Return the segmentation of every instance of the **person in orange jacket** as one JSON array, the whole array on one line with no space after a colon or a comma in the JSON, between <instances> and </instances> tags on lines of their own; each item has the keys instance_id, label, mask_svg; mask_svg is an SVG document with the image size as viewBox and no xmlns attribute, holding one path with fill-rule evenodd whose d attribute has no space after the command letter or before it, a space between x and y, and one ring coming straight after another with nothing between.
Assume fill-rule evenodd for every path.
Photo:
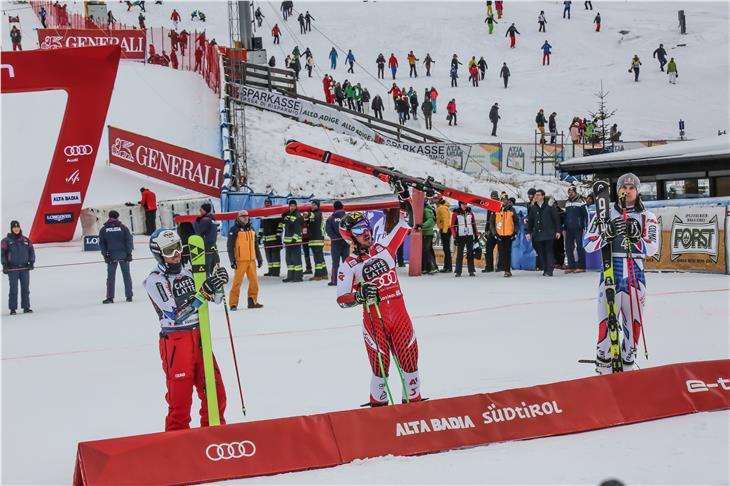
<instances>
[{"instance_id":1,"label":"person in orange jacket","mask_svg":"<svg viewBox=\"0 0 730 486\"><path fill-rule=\"evenodd\" d=\"M260 308L264 306L258 302L258 281L257 268L261 267L263 261L258 244L256 233L251 224L247 210L243 210L238 213L237 220L230 229L227 242L227 247L232 269L235 270L233 285L230 292L230 310L237 310L240 290L244 277L248 277L248 308Z\"/></svg>"}]
</instances>

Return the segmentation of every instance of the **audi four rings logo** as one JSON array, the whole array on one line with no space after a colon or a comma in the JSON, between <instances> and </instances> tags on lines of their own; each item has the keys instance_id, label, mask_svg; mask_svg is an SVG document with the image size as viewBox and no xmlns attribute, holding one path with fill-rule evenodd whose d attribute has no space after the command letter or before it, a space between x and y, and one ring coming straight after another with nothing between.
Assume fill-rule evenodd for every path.
<instances>
[{"instance_id":1,"label":"audi four rings logo","mask_svg":"<svg viewBox=\"0 0 730 486\"><path fill-rule=\"evenodd\" d=\"M66 146L64 149L64 154L68 157L76 156L91 155L93 152L93 147L90 145L74 145L70 146Z\"/></svg>"},{"instance_id":2,"label":"audi four rings logo","mask_svg":"<svg viewBox=\"0 0 730 486\"><path fill-rule=\"evenodd\" d=\"M210 461L215 461L235 459L254 456L256 452L256 446L252 441L244 440L243 441L237 442L218 444L210 444L206 449L206 455Z\"/></svg>"}]
</instances>

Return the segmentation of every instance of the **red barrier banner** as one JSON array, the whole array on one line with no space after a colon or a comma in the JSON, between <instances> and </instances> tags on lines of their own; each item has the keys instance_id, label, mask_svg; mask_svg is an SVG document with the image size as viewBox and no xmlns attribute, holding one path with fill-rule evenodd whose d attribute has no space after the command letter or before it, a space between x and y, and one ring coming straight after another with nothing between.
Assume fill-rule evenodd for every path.
<instances>
[{"instance_id":1,"label":"red barrier banner","mask_svg":"<svg viewBox=\"0 0 730 486\"><path fill-rule=\"evenodd\" d=\"M185 484L233 479L338 465L361 459L389 455L403 456L429 453L499 442L568 434L704 411L730 409L730 359L678 364L604 376L599 376L505 391L369 409L359 409L304 417L279 419L91 442L79 443L73 484Z\"/></svg>"},{"instance_id":2,"label":"red barrier banner","mask_svg":"<svg viewBox=\"0 0 730 486\"><path fill-rule=\"evenodd\" d=\"M220 198L220 189L222 184L224 168L224 161L220 159L117 128L109 126L109 163L185 188L218 198Z\"/></svg>"},{"instance_id":3,"label":"red barrier banner","mask_svg":"<svg viewBox=\"0 0 730 486\"><path fill-rule=\"evenodd\" d=\"M122 58L134 60L145 60L146 34L145 30L132 29L120 30L85 29L38 29L38 35L40 49L52 49L119 45L122 51Z\"/></svg>"},{"instance_id":4,"label":"red barrier banner","mask_svg":"<svg viewBox=\"0 0 730 486\"><path fill-rule=\"evenodd\" d=\"M90 180L114 85L121 51L118 45L78 49L39 50L2 53L1 93L18 93L57 89L67 91L67 103L53 157L31 229L30 238L36 243L68 241L72 239Z\"/></svg>"}]
</instances>

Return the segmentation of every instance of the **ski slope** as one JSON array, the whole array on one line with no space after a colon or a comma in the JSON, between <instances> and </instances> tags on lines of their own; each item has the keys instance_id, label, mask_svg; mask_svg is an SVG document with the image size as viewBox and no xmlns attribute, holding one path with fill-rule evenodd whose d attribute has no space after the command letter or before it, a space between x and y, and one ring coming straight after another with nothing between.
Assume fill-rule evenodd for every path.
<instances>
[{"instance_id":1,"label":"ski slope","mask_svg":"<svg viewBox=\"0 0 730 486\"><path fill-rule=\"evenodd\" d=\"M39 246L36 269L31 276L32 315L2 316L2 484L59 484L71 481L76 445L79 441L163 431L166 408L164 397L165 384L159 358L157 317L143 290L142 282L153 266L144 238L137 238L132 270L135 302L103 305L106 270L98 254L80 252L80 242ZM591 366L578 364L576 360L593 356L596 336L595 303L598 274L563 275L561 271L548 281L532 272L515 271L512 280L497 274L477 274L477 278L456 279L447 274L409 279L401 269L401 283L419 343L419 364L425 397L448 397L546 383L592 375ZM335 484L350 483L438 483L595 484L608 476L618 476L629 483L728 484L728 412L717 412L576 435L496 445L415 458L385 458L362 461L341 468L257 479L249 482ZM362 340L359 309L342 310L335 304L335 291L323 281L284 286L279 279L261 278L260 300L266 307L257 311L243 309L231 314L248 415L241 415L223 308L212 307L213 344L229 397L227 421L239 422L354 408L367 399L370 372ZM730 358L727 318L730 293L727 275L650 274L645 319L651 360L638 359L642 367L678 362ZM6 308L7 280L2 278L2 306ZM197 402L194 398L193 424L197 424ZM600 397L585 397L587 406Z\"/></svg>"},{"instance_id":2,"label":"ski slope","mask_svg":"<svg viewBox=\"0 0 730 486\"><path fill-rule=\"evenodd\" d=\"M536 111L544 107L546 116L556 111L559 130L567 131L573 116L588 117L588 111L596 109L595 93L599 91L601 82L609 93L609 108L618 110L614 118L626 140L678 138L677 120L684 119L688 138L701 138L716 134L718 129L727 129L730 116L730 37L727 27L730 17L729 2L594 2L594 11L584 11L583 2L573 2L571 20L562 20L563 2L506 2L503 16L491 37L487 31L485 2L380 2L295 2L295 15L307 10L315 17L311 32L301 36L296 18L283 22L279 1L255 2L265 16L263 25L254 35L262 37L268 56L276 56L277 67L282 67L285 58L297 44L302 52L309 46L317 64L310 79L303 68L298 89L304 94L323 100L322 78L326 72L342 83L346 79L368 88L372 95L380 94L386 102L386 118L397 122L388 93L392 83L387 65L385 80L377 81L375 60L381 51L387 59L392 51L399 60L398 85L417 89L421 102L425 87L435 86L439 92L439 115L434 117L434 135L462 142L484 142L501 141L533 143ZM147 25L172 27L169 14L176 7L183 17L180 28L202 30L222 43L228 43L227 2L165 2L162 6L147 2ZM661 42L678 64L678 84L672 86L651 55ZM466 62L473 56L483 56L489 65L486 77L477 89L469 86ZM407 54L411 49L422 62L428 52L436 62L431 77L425 78L425 68L419 61L418 78L408 78ZM126 13L126 6L110 3L115 16L123 22L137 25L138 8ZM499 102L501 119L497 138L491 136L488 112L494 102ZM452 97L457 100L459 127L449 127L445 120L445 106ZM459 70L458 88L450 88L449 63L455 52L463 64ZM638 54L643 64L638 84L627 71L634 54ZM510 49L504 33L513 21L520 33L516 49ZM554 47L550 66L543 67L541 46L546 39ZM505 61L512 72L508 90L504 89L498 72ZM679 9L686 11L688 35L679 34L676 14ZM344 58L350 48L358 61L353 74L346 73ZM333 45L340 53L336 70L330 70L328 54ZM274 45L270 32L275 22L282 28L281 45ZM208 17L205 23L188 20L193 9L203 10ZM537 15L544 9L548 32L538 33ZM593 21L596 12L602 13L602 31L596 34ZM420 120L408 126L423 130L424 126ZM630 31L624 37L619 31Z\"/></svg>"}]
</instances>

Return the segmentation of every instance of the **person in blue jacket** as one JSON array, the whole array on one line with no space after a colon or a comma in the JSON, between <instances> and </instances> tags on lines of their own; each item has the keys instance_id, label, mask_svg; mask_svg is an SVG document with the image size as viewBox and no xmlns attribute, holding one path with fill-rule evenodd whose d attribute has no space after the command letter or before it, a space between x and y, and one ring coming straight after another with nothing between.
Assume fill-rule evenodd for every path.
<instances>
[{"instance_id":1,"label":"person in blue jacket","mask_svg":"<svg viewBox=\"0 0 730 486\"><path fill-rule=\"evenodd\" d=\"M114 304L115 288L115 278L117 266L121 268L124 284L126 301L131 303L133 296L133 288L129 265L132 260L133 244L133 238L130 231L119 219L119 213L115 210L111 210L107 221L102 227L99 233L99 244L102 255L107 265L107 274L106 297L103 304Z\"/></svg>"},{"instance_id":2,"label":"person in blue jacket","mask_svg":"<svg viewBox=\"0 0 730 486\"><path fill-rule=\"evenodd\" d=\"M355 58L351 50L348 50L348 53L345 60L346 64L349 64L349 69L348 67L347 73L354 73L353 67L354 67Z\"/></svg>"},{"instance_id":3,"label":"person in blue jacket","mask_svg":"<svg viewBox=\"0 0 730 486\"><path fill-rule=\"evenodd\" d=\"M18 287L19 282L21 289L21 306L24 313L31 313L29 297L29 271L34 269L35 255L33 245L30 239L22 234L22 230L19 222L14 220L10 225L10 233L1 241L1 257L3 273L9 275L9 302L10 315L16 315Z\"/></svg>"},{"instance_id":4,"label":"person in blue jacket","mask_svg":"<svg viewBox=\"0 0 730 486\"><path fill-rule=\"evenodd\" d=\"M203 238L204 242L206 267L206 275L210 276L217 265L220 261L217 249L218 226L212 213L212 205L209 203L203 203L200 210L200 214L193 226L195 233Z\"/></svg>"},{"instance_id":5,"label":"person in blue jacket","mask_svg":"<svg viewBox=\"0 0 730 486\"><path fill-rule=\"evenodd\" d=\"M330 69L336 69L338 54L335 48L333 46L329 54L329 58L331 63L331 65Z\"/></svg>"},{"instance_id":6,"label":"person in blue jacket","mask_svg":"<svg viewBox=\"0 0 730 486\"><path fill-rule=\"evenodd\" d=\"M545 41L541 49L542 49L543 53L543 59L542 63L544 67L547 61L547 65L550 65L550 60L551 50L552 46L549 44L547 40L545 40Z\"/></svg>"}]
</instances>

